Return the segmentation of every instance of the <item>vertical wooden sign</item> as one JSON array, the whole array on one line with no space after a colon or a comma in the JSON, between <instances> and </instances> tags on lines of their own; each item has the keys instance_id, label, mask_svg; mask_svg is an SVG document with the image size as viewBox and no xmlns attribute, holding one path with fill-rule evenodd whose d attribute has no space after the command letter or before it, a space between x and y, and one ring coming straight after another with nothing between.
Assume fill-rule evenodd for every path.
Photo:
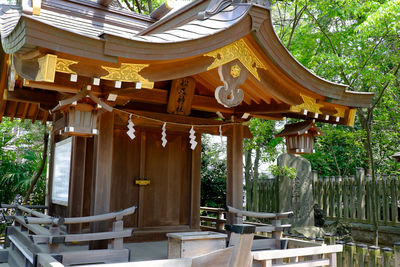
<instances>
[{"instance_id":1,"label":"vertical wooden sign","mask_svg":"<svg viewBox=\"0 0 400 267\"><path fill-rule=\"evenodd\" d=\"M167 109L168 113L172 114L183 115L189 115L191 111L191 105L195 89L195 80L190 77L187 77L173 80L170 91L168 105Z\"/></svg>"}]
</instances>

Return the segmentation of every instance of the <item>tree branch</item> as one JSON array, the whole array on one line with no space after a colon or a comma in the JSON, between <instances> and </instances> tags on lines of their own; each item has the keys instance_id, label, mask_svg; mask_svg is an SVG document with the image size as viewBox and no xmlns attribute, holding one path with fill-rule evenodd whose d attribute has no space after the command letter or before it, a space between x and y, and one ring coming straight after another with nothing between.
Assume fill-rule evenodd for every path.
<instances>
[{"instance_id":1,"label":"tree branch","mask_svg":"<svg viewBox=\"0 0 400 267\"><path fill-rule=\"evenodd\" d=\"M30 186L28 190L24 199L23 203L27 203L33 190L43 171L46 163L47 154L48 146L48 140L49 134L45 128L45 131L43 139L43 143L44 145L42 155L42 159L40 167L36 174L33 178Z\"/></svg>"}]
</instances>

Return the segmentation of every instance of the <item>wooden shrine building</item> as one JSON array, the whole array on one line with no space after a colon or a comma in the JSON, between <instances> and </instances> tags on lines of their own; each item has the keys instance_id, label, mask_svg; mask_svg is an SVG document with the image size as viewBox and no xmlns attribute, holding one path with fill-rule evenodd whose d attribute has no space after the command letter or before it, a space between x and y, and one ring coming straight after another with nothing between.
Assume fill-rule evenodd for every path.
<instances>
[{"instance_id":1,"label":"wooden shrine building","mask_svg":"<svg viewBox=\"0 0 400 267\"><path fill-rule=\"evenodd\" d=\"M346 86L329 82L314 75L293 58L274 33L268 1L199 0L191 2L179 9L153 16L140 15L109 5L110 1L66 0L22 0L13 5L0 5L1 42L0 119L4 116L53 123L49 183L49 197L50 215L68 217L94 215L123 209L135 205L138 212L125 218L125 225L136 229L132 241L161 239L169 232L199 230L201 142L201 132L227 136L227 204L242 210L243 171L242 166L242 139L251 136L246 126L251 117L278 120L288 117L353 126L357 107L369 107L373 94L347 91ZM88 230L88 226L84 224L68 229L72 233ZM104 230L109 226L98 223L91 230Z\"/></svg>"}]
</instances>

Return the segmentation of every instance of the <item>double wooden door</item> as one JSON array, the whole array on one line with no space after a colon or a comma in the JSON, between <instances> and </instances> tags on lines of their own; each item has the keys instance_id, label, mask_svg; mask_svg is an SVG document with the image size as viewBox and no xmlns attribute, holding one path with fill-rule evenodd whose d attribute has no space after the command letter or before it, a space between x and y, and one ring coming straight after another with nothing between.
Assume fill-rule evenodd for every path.
<instances>
[{"instance_id":1,"label":"double wooden door","mask_svg":"<svg viewBox=\"0 0 400 267\"><path fill-rule=\"evenodd\" d=\"M125 131L115 131L114 136L113 169L111 195L111 210L119 210L134 205L138 207L137 212L133 215L126 218L125 226L144 230L149 229L165 229L189 225L191 209L191 152L188 141L188 135L184 134L167 132L167 147L161 147L161 130L143 129L136 129L136 137L133 141L127 136ZM150 185L137 185L136 180L150 180Z\"/></svg>"}]
</instances>

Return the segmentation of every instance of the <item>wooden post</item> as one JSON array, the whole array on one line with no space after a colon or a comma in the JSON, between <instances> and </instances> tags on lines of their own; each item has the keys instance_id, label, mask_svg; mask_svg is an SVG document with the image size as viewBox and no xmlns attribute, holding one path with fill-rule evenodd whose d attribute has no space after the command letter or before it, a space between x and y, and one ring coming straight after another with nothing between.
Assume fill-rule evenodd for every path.
<instances>
[{"instance_id":1,"label":"wooden post","mask_svg":"<svg viewBox=\"0 0 400 267\"><path fill-rule=\"evenodd\" d=\"M342 245L344 247L344 251L335 253L337 254L337 265L338 267L342 267L346 266L344 264L344 259L345 249L344 244L345 242L341 240L337 241L336 244Z\"/></svg>"},{"instance_id":2,"label":"wooden post","mask_svg":"<svg viewBox=\"0 0 400 267\"><path fill-rule=\"evenodd\" d=\"M192 163L191 174L191 206L190 225L192 229L200 229L200 209L201 187L201 138L198 138L198 143L195 149L196 150L192 150L192 160L191 165ZM217 228L219 225L217 222ZM221 230L223 230L222 228L221 226Z\"/></svg>"},{"instance_id":3,"label":"wooden post","mask_svg":"<svg viewBox=\"0 0 400 267\"><path fill-rule=\"evenodd\" d=\"M85 177L86 139L85 137L81 137L75 136L72 141L72 152L71 165L74 167L71 169L70 184L70 193L68 207L68 217L79 217L83 216L84 188ZM80 233L81 228L81 224L72 224L68 226L69 233Z\"/></svg>"},{"instance_id":4,"label":"wooden post","mask_svg":"<svg viewBox=\"0 0 400 267\"><path fill-rule=\"evenodd\" d=\"M357 244L357 255L358 267L367 267L366 260L367 255L368 251L368 246L364 244Z\"/></svg>"},{"instance_id":5,"label":"wooden post","mask_svg":"<svg viewBox=\"0 0 400 267\"><path fill-rule=\"evenodd\" d=\"M94 161L94 175L92 183L91 206L91 215L97 215L110 212L110 203L111 183L112 169L113 147L113 142L114 114L111 112L106 112L100 116L98 124L99 126L99 134L95 136ZM96 222L91 224L91 232L100 232L109 230L109 222L105 221L103 222ZM89 247L91 249L106 249L108 246L108 240L103 240L101 241L96 241L90 242Z\"/></svg>"},{"instance_id":6,"label":"wooden post","mask_svg":"<svg viewBox=\"0 0 400 267\"><path fill-rule=\"evenodd\" d=\"M358 219L363 220L365 220L365 172L363 168L357 168L356 172L356 176L358 184L358 197L357 195L358 201L357 200L358 207Z\"/></svg>"},{"instance_id":7,"label":"wooden post","mask_svg":"<svg viewBox=\"0 0 400 267\"><path fill-rule=\"evenodd\" d=\"M394 259L395 265L393 266L400 266L400 240L399 242L395 242L394 247Z\"/></svg>"},{"instance_id":8,"label":"wooden post","mask_svg":"<svg viewBox=\"0 0 400 267\"><path fill-rule=\"evenodd\" d=\"M369 267L374 267L378 266L378 258L380 254L380 250L379 247L375 246L370 246L369 249Z\"/></svg>"},{"instance_id":9,"label":"wooden post","mask_svg":"<svg viewBox=\"0 0 400 267\"><path fill-rule=\"evenodd\" d=\"M251 249L255 231L256 227L252 225L240 224L236 224L231 227L230 231L232 232L230 237L229 246L233 246L234 248L230 262L229 267L252 267L252 260Z\"/></svg>"},{"instance_id":10,"label":"wooden post","mask_svg":"<svg viewBox=\"0 0 400 267\"><path fill-rule=\"evenodd\" d=\"M383 253L383 258L382 267L391 267L391 262L393 255L393 249L386 247L382 249Z\"/></svg>"},{"instance_id":11,"label":"wooden post","mask_svg":"<svg viewBox=\"0 0 400 267\"><path fill-rule=\"evenodd\" d=\"M335 244L335 237L330 233L326 233L324 237L324 243L327 245L331 245Z\"/></svg>"},{"instance_id":12,"label":"wooden post","mask_svg":"<svg viewBox=\"0 0 400 267\"><path fill-rule=\"evenodd\" d=\"M397 180L395 176L391 176L391 199L392 203L391 204L392 220L392 224L395 225L398 221L398 209L397 186Z\"/></svg>"},{"instance_id":13,"label":"wooden post","mask_svg":"<svg viewBox=\"0 0 400 267\"><path fill-rule=\"evenodd\" d=\"M345 261L346 267L352 267L356 266L355 263L355 253L356 248L354 243L350 242L345 245Z\"/></svg>"},{"instance_id":14,"label":"wooden post","mask_svg":"<svg viewBox=\"0 0 400 267\"><path fill-rule=\"evenodd\" d=\"M227 139L227 193L226 200L228 205L241 210L243 209L243 126L239 125L233 125L231 132ZM241 223L243 219L235 217L233 214L228 214L227 219L227 224L232 225L232 224Z\"/></svg>"}]
</instances>

